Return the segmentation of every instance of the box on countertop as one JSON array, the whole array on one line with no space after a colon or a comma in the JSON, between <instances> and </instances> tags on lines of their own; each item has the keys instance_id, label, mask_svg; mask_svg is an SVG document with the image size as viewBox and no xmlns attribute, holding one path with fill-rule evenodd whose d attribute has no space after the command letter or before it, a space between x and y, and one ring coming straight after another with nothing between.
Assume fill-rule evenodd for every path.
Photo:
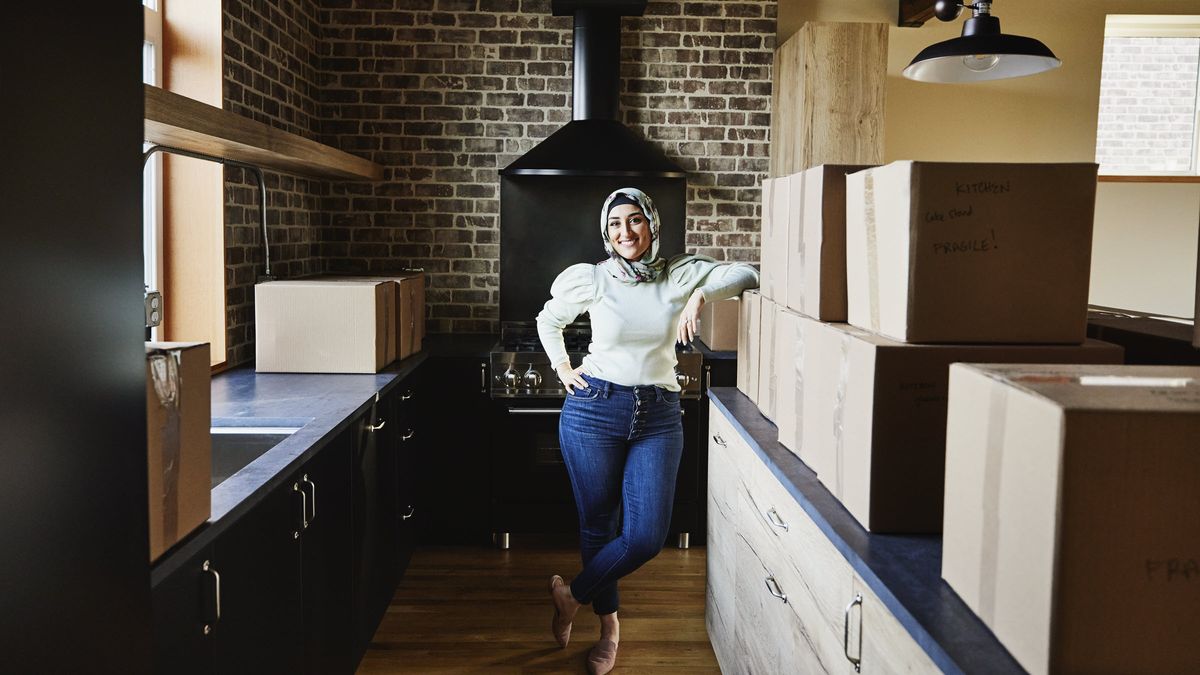
<instances>
[{"instance_id":1,"label":"box on countertop","mask_svg":"<svg viewBox=\"0 0 1200 675\"><path fill-rule=\"evenodd\" d=\"M729 351L738 349L739 325L739 316L741 312L741 304L738 297L724 300L705 303L701 311L701 320L699 330L699 338L711 351Z\"/></svg>"},{"instance_id":2,"label":"box on countertop","mask_svg":"<svg viewBox=\"0 0 1200 675\"><path fill-rule=\"evenodd\" d=\"M146 360L147 461L149 505L149 556L151 563L210 517L212 480L211 465L211 383L210 348L208 343L146 342Z\"/></svg>"},{"instance_id":3,"label":"box on countertop","mask_svg":"<svg viewBox=\"0 0 1200 675\"><path fill-rule=\"evenodd\" d=\"M365 276L327 275L313 279L324 281L351 281L355 282L374 281L390 281L396 284L395 294L396 302L394 313L395 319L396 351L395 358L403 359L421 350L422 340L425 334L425 285L424 271L414 271L390 275L369 275Z\"/></svg>"},{"instance_id":4,"label":"box on countertop","mask_svg":"<svg viewBox=\"0 0 1200 675\"><path fill-rule=\"evenodd\" d=\"M1200 507L1200 367L971 365L957 364L951 368L947 437L945 519L942 576L1029 673L1200 673Z\"/></svg>"},{"instance_id":5,"label":"box on countertop","mask_svg":"<svg viewBox=\"0 0 1200 675\"><path fill-rule=\"evenodd\" d=\"M847 175L847 236L848 322L897 340L927 343L965 343L1080 344L1085 338L1097 166L1093 164L992 164L901 161Z\"/></svg>"},{"instance_id":6,"label":"box on countertop","mask_svg":"<svg viewBox=\"0 0 1200 675\"><path fill-rule=\"evenodd\" d=\"M296 280L266 282L255 285L256 371L261 372L349 373L374 373L385 367L396 357L397 322L395 316L397 284L390 280L362 281Z\"/></svg>"},{"instance_id":7,"label":"box on countertop","mask_svg":"<svg viewBox=\"0 0 1200 675\"><path fill-rule=\"evenodd\" d=\"M761 299L760 293L754 289L742 292L740 303L740 318L738 335L736 377L737 388L753 401L758 398L758 358Z\"/></svg>"},{"instance_id":8,"label":"box on countertop","mask_svg":"<svg viewBox=\"0 0 1200 675\"><path fill-rule=\"evenodd\" d=\"M758 370L758 392L755 401L762 415L771 421L775 421L775 398L777 391L778 381L774 366L775 353L774 349L776 316L778 309L777 303L765 297L762 300L759 315L759 345L757 354Z\"/></svg>"},{"instance_id":9,"label":"box on countertop","mask_svg":"<svg viewBox=\"0 0 1200 675\"><path fill-rule=\"evenodd\" d=\"M794 447L803 407L796 401L803 375L801 368L803 355L800 335L802 316L781 306L776 313L775 322L774 357L773 369L776 374L775 415L774 420L777 426L779 442L790 449Z\"/></svg>"},{"instance_id":10,"label":"box on countertop","mask_svg":"<svg viewBox=\"0 0 1200 675\"><path fill-rule=\"evenodd\" d=\"M1119 346L1093 340L1081 345L917 345L899 342L843 324L826 324L801 317L800 333L803 357L802 397L795 402L798 430L795 443L783 442L816 472L818 478L864 527L876 533L938 533L942 526L946 420L949 365L955 362L1043 363L1122 363L1123 351Z\"/></svg>"},{"instance_id":11,"label":"box on countertop","mask_svg":"<svg viewBox=\"0 0 1200 675\"><path fill-rule=\"evenodd\" d=\"M846 174L868 168L872 165L844 165L828 164L814 167L791 177L792 198L786 261L788 271L786 305L791 310L826 322L845 322L847 318L846 246Z\"/></svg>"}]
</instances>

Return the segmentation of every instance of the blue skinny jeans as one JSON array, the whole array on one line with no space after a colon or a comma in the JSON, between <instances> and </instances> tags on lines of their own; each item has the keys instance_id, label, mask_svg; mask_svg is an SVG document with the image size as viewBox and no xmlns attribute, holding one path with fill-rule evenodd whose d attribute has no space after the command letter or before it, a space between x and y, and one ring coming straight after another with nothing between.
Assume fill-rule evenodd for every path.
<instances>
[{"instance_id":1,"label":"blue skinny jeans","mask_svg":"<svg viewBox=\"0 0 1200 675\"><path fill-rule=\"evenodd\" d=\"M575 497L580 523L580 539L583 569L571 582L571 591L578 603L591 604L596 615L616 613L619 603L617 581L657 555L667 536L672 513L675 486L684 442L678 393L656 386L626 386L583 375L590 386L577 389L564 400L559 429L560 445Z\"/></svg>"}]
</instances>

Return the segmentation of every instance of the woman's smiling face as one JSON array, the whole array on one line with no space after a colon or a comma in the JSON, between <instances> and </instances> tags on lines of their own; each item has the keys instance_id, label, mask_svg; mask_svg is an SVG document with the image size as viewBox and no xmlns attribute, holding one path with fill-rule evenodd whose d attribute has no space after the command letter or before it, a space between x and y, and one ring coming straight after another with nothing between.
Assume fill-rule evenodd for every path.
<instances>
[{"instance_id":1,"label":"woman's smiling face","mask_svg":"<svg viewBox=\"0 0 1200 675\"><path fill-rule=\"evenodd\" d=\"M650 223L638 205L628 204L620 204L609 211L607 224L608 238L614 251L623 258L630 261L635 261L641 258L649 248L651 243Z\"/></svg>"}]
</instances>

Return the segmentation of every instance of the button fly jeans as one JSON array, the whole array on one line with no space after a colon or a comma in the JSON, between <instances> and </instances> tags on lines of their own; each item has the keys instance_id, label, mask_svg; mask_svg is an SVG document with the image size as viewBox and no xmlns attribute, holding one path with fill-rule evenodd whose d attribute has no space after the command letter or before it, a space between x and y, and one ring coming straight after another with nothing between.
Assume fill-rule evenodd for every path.
<instances>
[{"instance_id":1,"label":"button fly jeans","mask_svg":"<svg viewBox=\"0 0 1200 675\"><path fill-rule=\"evenodd\" d=\"M595 614L608 614L618 611L617 581L654 557L662 549L670 524L676 480L683 446L679 393L655 386L623 386L584 375L590 387L577 389L564 400L559 429L560 446L572 485L580 520L580 537L583 569L571 583L571 592L579 603L592 604Z\"/></svg>"}]
</instances>

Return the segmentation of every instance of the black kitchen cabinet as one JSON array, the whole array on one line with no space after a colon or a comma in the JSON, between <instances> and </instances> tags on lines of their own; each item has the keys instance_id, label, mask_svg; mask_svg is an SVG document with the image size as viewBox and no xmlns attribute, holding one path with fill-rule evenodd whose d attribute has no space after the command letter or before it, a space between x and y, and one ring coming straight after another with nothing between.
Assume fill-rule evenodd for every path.
<instances>
[{"instance_id":1,"label":"black kitchen cabinet","mask_svg":"<svg viewBox=\"0 0 1200 675\"><path fill-rule=\"evenodd\" d=\"M394 516L398 512L396 489L398 474L396 418L388 413L391 401L382 401L372 406L366 415L351 427L355 437L353 493L354 581L355 651L359 656L365 651L387 606L396 582L396 558L398 535Z\"/></svg>"},{"instance_id":2,"label":"black kitchen cabinet","mask_svg":"<svg viewBox=\"0 0 1200 675\"><path fill-rule=\"evenodd\" d=\"M250 672L304 672L303 653L303 625L301 545L304 525L304 486L297 481L275 489L214 541L213 563L220 576L220 618L212 629L215 673Z\"/></svg>"},{"instance_id":3,"label":"black kitchen cabinet","mask_svg":"<svg viewBox=\"0 0 1200 675\"><path fill-rule=\"evenodd\" d=\"M389 397L399 433L397 453L397 487L396 512L397 533L396 572L398 581L402 579L414 552L417 539L416 521L419 498L416 493L418 470L417 463L424 440L423 434L418 434L420 400L417 392L422 388L417 373L407 379L393 396Z\"/></svg>"},{"instance_id":4,"label":"black kitchen cabinet","mask_svg":"<svg viewBox=\"0 0 1200 675\"><path fill-rule=\"evenodd\" d=\"M303 506L309 509L308 525L301 535L304 621L305 670L312 675L333 675L352 672L353 617L352 610L352 569L353 563L351 519L352 438L348 432L343 432L306 465L299 477L300 487L309 489Z\"/></svg>"},{"instance_id":5,"label":"black kitchen cabinet","mask_svg":"<svg viewBox=\"0 0 1200 675\"><path fill-rule=\"evenodd\" d=\"M431 451L419 453L416 472L421 478L417 488L418 508L415 516L421 542L444 544L488 545L491 541L489 469L491 437L498 432L491 425L492 402L487 391L487 357L437 356L425 362L425 383L417 408L426 429L436 430L436 436L423 439Z\"/></svg>"},{"instance_id":6,"label":"black kitchen cabinet","mask_svg":"<svg viewBox=\"0 0 1200 675\"><path fill-rule=\"evenodd\" d=\"M190 557L174 572L154 587L152 595L154 657L155 671L175 675L210 675L214 672L212 631L217 620L217 581L219 572L212 564L212 546L206 546Z\"/></svg>"}]
</instances>

